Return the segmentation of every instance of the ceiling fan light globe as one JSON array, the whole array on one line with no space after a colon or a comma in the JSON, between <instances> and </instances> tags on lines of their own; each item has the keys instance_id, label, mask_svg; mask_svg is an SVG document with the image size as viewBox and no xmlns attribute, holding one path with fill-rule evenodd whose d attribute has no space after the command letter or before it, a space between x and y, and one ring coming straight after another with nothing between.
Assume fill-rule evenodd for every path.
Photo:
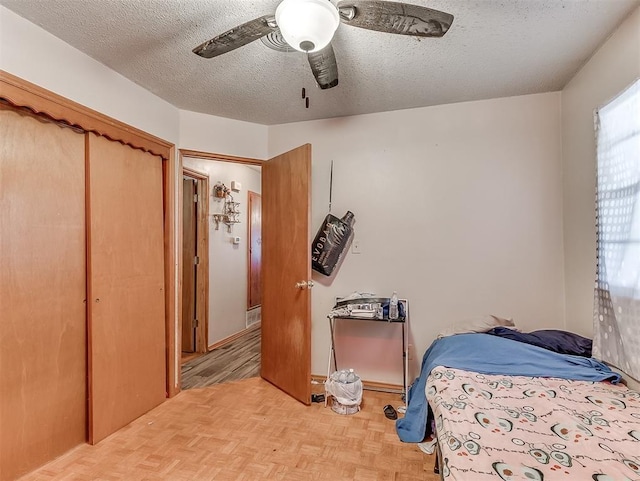
<instances>
[{"instance_id":1,"label":"ceiling fan light globe","mask_svg":"<svg viewBox=\"0 0 640 481\"><path fill-rule=\"evenodd\" d=\"M284 38L291 47L304 52L316 52L327 46L331 40L340 22L338 10L329 0L283 0L278 6L275 13L276 21Z\"/></svg>"}]
</instances>

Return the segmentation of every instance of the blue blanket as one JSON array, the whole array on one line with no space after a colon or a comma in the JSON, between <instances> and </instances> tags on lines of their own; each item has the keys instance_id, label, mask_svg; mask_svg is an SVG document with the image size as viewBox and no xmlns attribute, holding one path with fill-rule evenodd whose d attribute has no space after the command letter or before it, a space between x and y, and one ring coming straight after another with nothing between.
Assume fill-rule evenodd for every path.
<instances>
[{"instance_id":1,"label":"blue blanket","mask_svg":"<svg viewBox=\"0 0 640 481\"><path fill-rule=\"evenodd\" d=\"M460 334L436 340L424 354L420 377L412 384L408 394L408 407L404 418L396 420L396 428L399 438L405 442L421 442L431 432L427 432L428 405L425 392L427 378L433 368L439 366L466 370L486 374L497 374L538 377L554 377L575 380L620 382L621 377L605 365L592 358L556 353L543 348L499 337L483 334Z\"/></svg>"}]
</instances>

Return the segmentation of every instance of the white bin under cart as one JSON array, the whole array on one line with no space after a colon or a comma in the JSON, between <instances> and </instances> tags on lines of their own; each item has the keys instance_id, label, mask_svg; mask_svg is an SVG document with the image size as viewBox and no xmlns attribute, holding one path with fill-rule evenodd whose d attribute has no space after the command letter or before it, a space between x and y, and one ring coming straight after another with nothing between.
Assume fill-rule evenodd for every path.
<instances>
[{"instance_id":1,"label":"white bin under cart","mask_svg":"<svg viewBox=\"0 0 640 481\"><path fill-rule=\"evenodd\" d=\"M398 317L398 319L388 319L388 315L384 315L380 317L362 317L357 315L350 315L328 316L331 338L327 374L327 381L329 380L332 370L333 365L333 371L338 371L337 355L335 347L335 337L334 337L336 321L340 320L340 322L347 320L363 322L371 322L393 324L400 323L402 336L402 350L399 356L402 366L403 377L401 390L387 389L382 388L366 387L364 389L402 394L402 399L406 402L408 388L407 384L409 355L408 348L408 336L409 314L408 299L399 299L399 304L402 306L400 310L403 315ZM334 310L339 308L344 307L348 304L362 304L368 302L372 304L388 304L390 298L359 298L343 301L337 300Z\"/></svg>"}]
</instances>

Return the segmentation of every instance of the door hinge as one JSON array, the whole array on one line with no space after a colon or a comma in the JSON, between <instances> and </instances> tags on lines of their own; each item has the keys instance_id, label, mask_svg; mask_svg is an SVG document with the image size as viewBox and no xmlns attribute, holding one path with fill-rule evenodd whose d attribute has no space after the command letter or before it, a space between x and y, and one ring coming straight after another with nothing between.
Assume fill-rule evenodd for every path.
<instances>
[{"instance_id":1,"label":"door hinge","mask_svg":"<svg viewBox=\"0 0 640 481\"><path fill-rule=\"evenodd\" d=\"M194 194L194 203L198 203L198 194Z\"/></svg>"},{"instance_id":2,"label":"door hinge","mask_svg":"<svg viewBox=\"0 0 640 481\"><path fill-rule=\"evenodd\" d=\"M194 265L199 265L199 256L195 256L194 259Z\"/></svg>"},{"instance_id":3,"label":"door hinge","mask_svg":"<svg viewBox=\"0 0 640 481\"><path fill-rule=\"evenodd\" d=\"M199 320L197 319L193 319L192 326L193 328L197 328L199 325Z\"/></svg>"}]
</instances>

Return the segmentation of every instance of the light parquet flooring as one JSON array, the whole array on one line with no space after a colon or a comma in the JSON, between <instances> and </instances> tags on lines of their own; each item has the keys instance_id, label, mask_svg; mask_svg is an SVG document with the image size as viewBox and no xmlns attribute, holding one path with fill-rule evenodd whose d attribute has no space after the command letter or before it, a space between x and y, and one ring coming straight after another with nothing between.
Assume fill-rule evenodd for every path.
<instances>
[{"instance_id":1,"label":"light parquet flooring","mask_svg":"<svg viewBox=\"0 0 640 481\"><path fill-rule=\"evenodd\" d=\"M210 480L231 481L283 480L434 481L439 479L433 472L434 457L425 455L414 445L400 442L395 432L394 422L384 418L383 407L387 403L399 404L398 395L365 391L361 412L351 416L338 415L322 404L303 405L258 377L204 388L184 391L94 446L82 445L25 477L21 481L155 480L188 481Z\"/></svg>"},{"instance_id":2,"label":"light parquet flooring","mask_svg":"<svg viewBox=\"0 0 640 481\"><path fill-rule=\"evenodd\" d=\"M231 342L213 350L208 353L186 362L182 365L181 374L181 386L183 390L199 387L204 387L225 382L259 376L260 372L261 340L261 329L257 327Z\"/></svg>"}]
</instances>

